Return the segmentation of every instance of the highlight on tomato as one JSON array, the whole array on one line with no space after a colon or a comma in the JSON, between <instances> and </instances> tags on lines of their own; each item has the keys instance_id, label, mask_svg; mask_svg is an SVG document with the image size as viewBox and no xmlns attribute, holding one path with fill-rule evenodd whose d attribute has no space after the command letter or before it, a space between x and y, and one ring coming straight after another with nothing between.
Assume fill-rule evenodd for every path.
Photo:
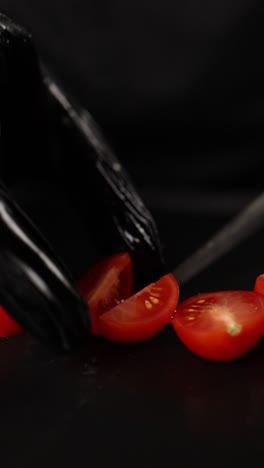
<instances>
[{"instance_id":1,"label":"highlight on tomato","mask_svg":"<svg viewBox=\"0 0 264 468\"><path fill-rule=\"evenodd\" d=\"M164 326L168 324L177 306L179 295L179 287L177 282L172 274L167 274L154 283L152 283L126 300L100 315L97 324L97 333L113 341L121 343L131 343L145 340L150 338L157 334Z\"/></svg>"},{"instance_id":2,"label":"highlight on tomato","mask_svg":"<svg viewBox=\"0 0 264 468\"><path fill-rule=\"evenodd\" d=\"M92 333L97 333L97 327L98 317L127 298L133 293L134 281L134 274L132 261L130 255L126 252L121 252L106 258L92 266L80 279L77 285L84 300L85 300L89 307L91 322L91 329Z\"/></svg>"},{"instance_id":3,"label":"highlight on tomato","mask_svg":"<svg viewBox=\"0 0 264 468\"><path fill-rule=\"evenodd\" d=\"M187 348L201 357L211 360L222 361L229 361L237 358L243 355L253 348L263 336L264 328L264 297L252 291L219 291L221 292L203 293L187 299L180 304L172 320L172 324L180 340L185 344Z\"/></svg>"}]
</instances>

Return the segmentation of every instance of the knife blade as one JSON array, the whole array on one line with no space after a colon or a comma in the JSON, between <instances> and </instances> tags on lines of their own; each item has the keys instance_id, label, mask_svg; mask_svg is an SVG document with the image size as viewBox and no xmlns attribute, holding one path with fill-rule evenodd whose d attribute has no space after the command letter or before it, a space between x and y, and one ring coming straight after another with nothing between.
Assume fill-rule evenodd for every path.
<instances>
[{"instance_id":1,"label":"knife blade","mask_svg":"<svg viewBox=\"0 0 264 468\"><path fill-rule=\"evenodd\" d=\"M174 269L173 273L180 285L185 284L227 253L264 226L264 193L261 193L234 217L194 252L189 256Z\"/></svg>"}]
</instances>

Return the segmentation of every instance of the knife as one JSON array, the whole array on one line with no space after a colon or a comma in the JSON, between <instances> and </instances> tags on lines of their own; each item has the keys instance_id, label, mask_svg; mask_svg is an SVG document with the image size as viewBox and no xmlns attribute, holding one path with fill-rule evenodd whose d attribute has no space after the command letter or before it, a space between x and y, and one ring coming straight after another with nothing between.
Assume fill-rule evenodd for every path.
<instances>
[{"instance_id":1,"label":"knife","mask_svg":"<svg viewBox=\"0 0 264 468\"><path fill-rule=\"evenodd\" d=\"M264 224L264 193L261 193L233 218L210 238L201 246L176 267L173 273L177 280L181 286L189 281L211 265L225 254L240 244L247 238L255 233L259 229L263 228Z\"/></svg>"},{"instance_id":2,"label":"knife","mask_svg":"<svg viewBox=\"0 0 264 468\"><path fill-rule=\"evenodd\" d=\"M127 250L132 257L136 272L137 281L141 286L150 279L154 279L164 272L163 248L154 218L145 204L121 161L116 156L89 112L65 90L60 81L40 59L31 36L25 29L0 13L0 121L3 129L2 134L3 155L0 159L2 167L0 171L1 177L8 187L28 178L43 179L53 177L59 183L70 202L89 228L89 239L103 258L119 251Z\"/></svg>"},{"instance_id":3,"label":"knife","mask_svg":"<svg viewBox=\"0 0 264 468\"><path fill-rule=\"evenodd\" d=\"M106 144L89 113L69 98L49 74L40 69L38 57L30 34L0 12L0 174L5 186L0 181L0 303L14 319L33 335L53 348L68 351L87 339L90 327L89 308L80 295L69 272L37 227L12 196L8 189L22 179L33 178L37 180L51 176L66 186L65 190L80 209L102 253L104 248L113 252L117 249L129 250L143 282L147 275L161 275L164 265L159 234L152 216L138 194L121 164Z\"/></svg>"}]
</instances>

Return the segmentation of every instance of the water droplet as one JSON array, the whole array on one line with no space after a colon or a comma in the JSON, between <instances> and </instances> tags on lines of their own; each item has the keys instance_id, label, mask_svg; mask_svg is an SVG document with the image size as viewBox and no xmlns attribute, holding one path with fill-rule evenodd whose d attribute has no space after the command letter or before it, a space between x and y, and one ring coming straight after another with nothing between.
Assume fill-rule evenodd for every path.
<instances>
[{"instance_id":1,"label":"water droplet","mask_svg":"<svg viewBox=\"0 0 264 468\"><path fill-rule=\"evenodd\" d=\"M121 165L119 163L115 162L112 167L113 167L113 170L117 172L121 170Z\"/></svg>"},{"instance_id":2,"label":"water droplet","mask_svg":"<svg viewBox=\"0 0 264 468\"><path fill-rule=\"evenodd\" d=\"M173 313L170 318L172 319L170 320L173 320L175 316L176 312L176 308Z\"/></svg>"}]
</instances>

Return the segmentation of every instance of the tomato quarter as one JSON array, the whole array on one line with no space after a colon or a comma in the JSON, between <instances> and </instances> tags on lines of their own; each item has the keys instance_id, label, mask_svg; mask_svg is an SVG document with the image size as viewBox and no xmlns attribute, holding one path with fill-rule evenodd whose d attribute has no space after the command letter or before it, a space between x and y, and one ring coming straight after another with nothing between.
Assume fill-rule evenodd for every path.
<instances>
[{"instance_id":1,"label":"tomato quarter","mask_svg":"<svg viewBox=\"0 0 264 468\"><path fill-rule=\"evenodd\" d=\"M92 266L84 276L79 280L78 285L81 295L88 304L91 315L91 327L93 333L97 333L97 320L99 316L131 295L133 291L134 278L132 261L128 253L124 252L125 253L119 253L105 259Z\"/></svg>"},{"instance_id":2,"label":"tomato quarter","mask_svg":"<svg viewBox=\"0 0 264 468\"><path fill-rule=\"evenodd\" d=\"M222 361L228 361L239 357L244 354L256 345L263 335L264 327L264 298L254 292L248 291L225 291L219 292L199 294L184 301L179 305L172 321L172 324L178 336L189 349L198 355L208 359Z\"/></svg>"},{"instance_id":3,"label":"tomato quarter","mask_svg":"<svg viewBox=\"0 0 264 468\"><path fill-rule=\"evenodd\" d=\"M260 274L256 279L254 287L254 291L259 294L263 296L264 296L264 274Z\"/></svg>"},{"instance_id":4,"label":"tomato quarter","mask_svg":"<svg viewBox=\"0 0 264 468\"><path fill-rule=\"evenodd\" d=\"M124 343L138 342L149 338L158 333L170 320L176 308L179 295L179 288L177 282L172 274L167 274L156 282L149 285L125 301L100 316L98 322L98 333L107 338L114 341Z\"/></svg>"},{"instance_id":5,"label":"tomato quarter","mask_svg":"<svg viewBox=\"0 0 264 468\"><path fill-rule=\"evenodd\" d=\"M1 338L16 335L22 334L24 331L24 329L8 314L2 306L0 306L0 336Z\"/></svg>"}]
</instances>

